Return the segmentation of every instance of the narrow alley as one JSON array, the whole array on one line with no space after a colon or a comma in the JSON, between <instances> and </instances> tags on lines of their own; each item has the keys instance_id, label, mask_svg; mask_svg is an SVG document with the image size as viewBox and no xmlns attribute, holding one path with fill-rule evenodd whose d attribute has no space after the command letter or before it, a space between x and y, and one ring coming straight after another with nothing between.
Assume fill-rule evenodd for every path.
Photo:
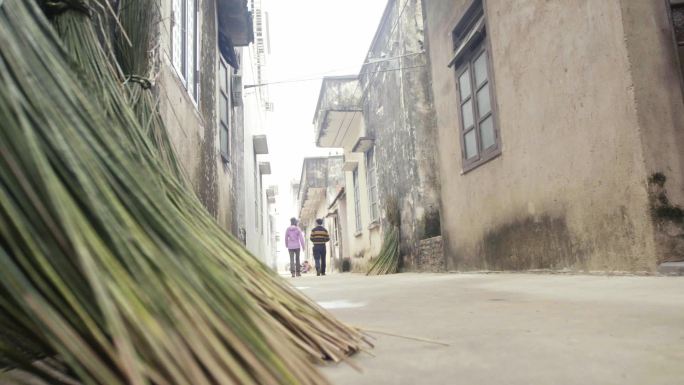
<instances>
[{"instance_id":1,"label":"narrow alley","mask_svg":"<svg viewBox=\"0 0 684 385\"><path fill-rule=\"evenodd\" d=\"M348 274L333 274L322 279L310 276L290 281L300 290L347 323L368 330L375 347L369 354L361 353L352 358L352 365L330 366L322 369L335 385L366 385L385 384L406 385L477 384L499 385L560 384L597 384L608 385L679 384L684 376L684 279L669 277L597 276L518 274L407 274L377 277Z\"/></svg>"},{"instance_id":2,"label":"narrow alley","mask_svg":"<svg viewBox=\"0 0 684 385\"><path fill-rule=\"evenodd\" d=\"M0 0L0 385L684 385L684 0Z\"/></svg>"}]
</instances>

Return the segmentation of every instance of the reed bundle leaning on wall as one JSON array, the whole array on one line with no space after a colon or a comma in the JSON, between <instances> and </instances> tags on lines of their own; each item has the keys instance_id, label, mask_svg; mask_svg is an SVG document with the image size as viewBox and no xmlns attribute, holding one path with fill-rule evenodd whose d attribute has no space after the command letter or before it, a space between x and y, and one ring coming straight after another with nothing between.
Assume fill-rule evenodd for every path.
<instances>
[{"instance_id":1,"label":"reed bundle leaning on wall","mask_svg":"<svg viewBox=\"0 0 684 385\"><path fill-rule=\"evenodd\" d=\"M394 274L399 272L400 264L400 227L401 223L399 206L396 198L391 197L386 200L385 207L386 220L390 228L386 231L381 250L377 257L371 262L366 275L379 275Z\"/></svg>"},{"instance_id":2,"label":"reed bundle leaning on wall","mask_svg":"<svg viewBox=\"0 0 684 385\"><path fill-rule=\"evenodd\" d=\"M0 182L0 327L20 344L0 338L0 362L5 365L23 369L54 383L67 383L50 374L56 369L86 384L323 384L327 383L309 364L312 358L338 360L361 348L361 333L342 324L286 284L220 228L167 163L130 107L113 65L108 62L87 14L71 8L52 17L59 39L33 2L22 0L0 0ZM56 354L59 361L47 360L37 366L31 360ZM72 2L43 1L42 6Z\"/></svg>"}]
</instances>

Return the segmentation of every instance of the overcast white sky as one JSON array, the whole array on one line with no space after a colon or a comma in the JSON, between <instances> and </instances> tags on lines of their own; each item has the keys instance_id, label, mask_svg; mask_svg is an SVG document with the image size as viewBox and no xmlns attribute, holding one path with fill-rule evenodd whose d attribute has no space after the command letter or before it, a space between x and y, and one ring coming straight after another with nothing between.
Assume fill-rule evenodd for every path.
<instances>
[{"instance_id":1,"label":"overcast white sky","mask_svg":"<svg viewBox=\"0 0 684 385\"><path fill-rule=\"evenodd\" d=\"M336 75L358 74L388 0L262 0L262 7L269 13L270 23L271 54L268 60L268 82ZM307 156L326 155L332 150L316 148L314 142L314 130L312 122L321 84L320 79L269 86L270 99L274 104L274 111L268 119L270 126L267 130L273 175L265 183L279 185L278 206L279 210L278 231L282 234L289 223L289 218L297 215L289 189L290 182L300 178L303 157ZM283 251L279 259L284 260Z\"/></svg>"}]
</instances>

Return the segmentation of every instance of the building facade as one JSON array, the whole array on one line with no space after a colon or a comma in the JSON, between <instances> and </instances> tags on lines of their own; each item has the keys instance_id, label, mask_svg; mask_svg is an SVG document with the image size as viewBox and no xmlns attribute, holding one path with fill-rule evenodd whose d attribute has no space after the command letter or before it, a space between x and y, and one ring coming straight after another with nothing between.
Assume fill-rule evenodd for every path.
<instances>
[{"instance_id":1,"label":"building facade","mask_svg":"<svg viewBox=\"0 0 684 385\"><path fill-rule=\"evenodd\" d=\"M271 104L269 98L268 87L264 85L268 78L268 61L270 43L268 32L268 14L265 7L267 1L257 0L249 0L249 8L253 17L254 41L252 45L240 49L242 96L242 125L245 138L243 153L243 168L245 177L243 183L245 200L244 209L245 242L249 250L271 266L275 264L272 249L272 235L269 223L270 219L268 197L267 198L268 177L271 173L271 166L268 157L269 153L267 131L270 125L270 116Z\"/></svg>"},{"instance_id":2,"label":"building facade","mask_svg":"<svg viewBox=\"0 0 684 385\"><path fill-rule=\"evenodd\" d=\"M314 120L318 147L342 148L344 153L346 224L345 235L349 242L347 253L355 264L364 264L379 252L383 242L383 233L389 226L386 210L395 201L399 211L403 268L407 270L426 270L419 257L421 240L440 236L439 177L436 160L436 127L432 103L427 55L424 49L423 19L421 1L389 1L359 75L324 78ZM430 270L434 270L436 265L430 264Z\"/></svg>"},{"instance_id":3,"label":"building facade","mask_svg":"<svg viewBox=\"0 0 684 385\"><path fill-rule=\"evenodd\" d=\"M299 204L299 226L305 232L306 251L302 260L313 262L312 246L309 240L312 229L316 227L316 219L322 219L330 235L331 240L327 245L327 261L328 271L333 271L338 262L345 257L341 252L346 248L342 244L341 234L342 230L339 217L338 204L345 185L343 168L344 160L342 156L330 156L328 157L312 157L304 159L297 197Z\"/></svg>"},{"instance_id":4,"label":"building facade","mask_svg":"<svg viewBox=\"0 0 684 385\"><path fill-rule=\"evenodd\" d=\"M425 0L423 6L437 126L442 212L442 228L449 270L483 270L566 269L581 271L654 271L661 262L684 259L684 232L680 205L684 204L684 116L680 62L677 53L683 39L675 39L682 27L679 1L583 0L568 2L536 0Z\"/></svg>"},{"instance_id":5,"label":"building facade","mask_svg":"<svg viewBox=\"0 0 684 385\"><path fill-rule=\"evenodd\" d=\"M247 0L161 0L160 5L159 41L155 53L159 74L155 86L159 99L159 109L183 168L202 203L224 228L246 244L252 252L266 262L270 259L270 234L262 227L269 219L266 191L261 187L263 175L270 173L270 166L262 155L267 146L263 125L256 124L260 119L253 117L260 112L252 110L250 97L244 93L244 78L258 65L249 53L257 49L256 34L261 32L253 21L256 11L254 3L247 4Z\"/></svg>"}]
</instances>

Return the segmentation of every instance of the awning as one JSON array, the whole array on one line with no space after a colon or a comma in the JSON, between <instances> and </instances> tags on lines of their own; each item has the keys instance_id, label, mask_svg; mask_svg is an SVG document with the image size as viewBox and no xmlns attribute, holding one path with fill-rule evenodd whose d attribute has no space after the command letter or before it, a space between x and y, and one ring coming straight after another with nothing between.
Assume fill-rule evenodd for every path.
<instances>
[{"instance_id":1,"label":"awning","mask_svg":"<svg viewBox=\"0 0 684 385\"><path fill-rule=\"evenodd\" d=\"M258 167L259 165L259 171L261 175L270 175L271 173L271 167L270 162L259 162Z\"/></svg>"},{"instance_id":2,"label":"awning","mask_svg":"<svg viewBox=\"0 0 684 385\"><path fill-rule=\"evenodd\" d=\"M268 143L266 135L254 135L253 138L253 146L255 154L260 155L265 155L269 153Z\"/></svg>"},{"instance_id":3,"label":"awning","mask_svg":"<svg viewBox=\"0 0 684 385\"><path fill-rule=\"evenodd\" d=\"M485 27L486 25L484 15L479 18L479 19L475 25L461 42L459 46L456 50L454 55L451 61L449 62L448 67L452 67L462 58L464 53L468 51L471 47L478 43L485 34Z\"/></svg>"},{"instance_id":4,"label":"awning","mask_svg":"<svg viewBox=\"0 0 684 385\"><path fill-rule=\"evenodd\" d=\"M219 48L223 57L232 67L237 69L239 66L235 52L235 47L247 46L254 41L254 36L252 16L247 7L247 0L217 0L218 23L219 28L218 32Z\"/></svg>"},{"instance_id":5,"label":"awning","mask_svg":"<svg viewBox=\"0 0 684 385\"><path fill-rule=\"evenodd\" d=\"M370 150L373 146L375 141L373 138L369 137L362 137L357 140L357 141L353 147L352 152L357 153L364 153Z\"/></svg>"}]
</instances>

